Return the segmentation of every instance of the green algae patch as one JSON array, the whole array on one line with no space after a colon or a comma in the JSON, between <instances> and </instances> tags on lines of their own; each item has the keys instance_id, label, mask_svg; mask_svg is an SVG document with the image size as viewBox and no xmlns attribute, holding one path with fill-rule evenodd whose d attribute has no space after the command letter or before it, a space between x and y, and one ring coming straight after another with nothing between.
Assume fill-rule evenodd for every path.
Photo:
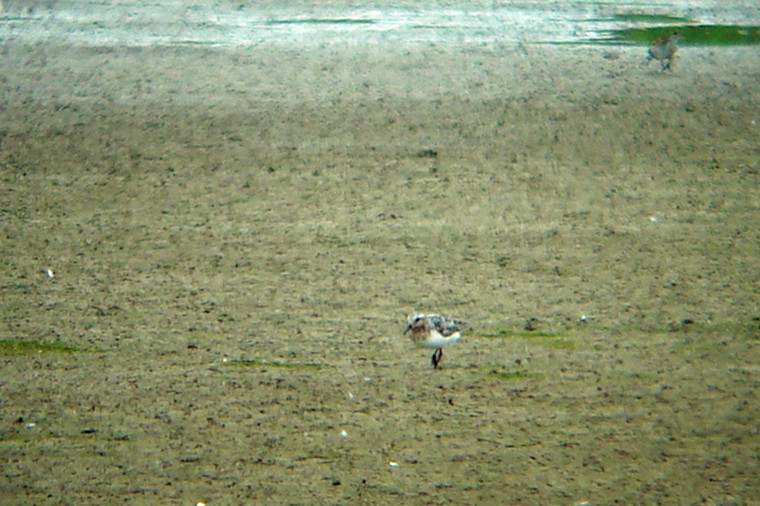
<instances>
[{"instance_id":1,"label":"green algae patch","mask_svg":"<svg viewBox=\"0 0 760 506\"><path fill-rule=\"evenodd\" d=\"M641 45L649 45L659 38L676 32L681 38L678 44L682 47L693 46L747 46L760 44L760 26L722 25L699 25L673 24L673 25L639 28L628 28L603 32L604 37L599 42L604 43L627 43Z\"/></svg>"},{"instance_id":2,"label":"green algae patch","mask_svg":"<svg viewBox=\"0 0 760 506\"><path fill-rule=\"evenodd\" d=\"M72 353L86 351L61 341L54 341L48 342L20 339L0 339L0 356L12 356L27 355L39 353Z\"/></svg>"},{"instance_id":3,"label":"green algae patch","mask_svg":"<svg viewBox=\"0 0 760 506\"><path fill-rule=\"evenodd\" d=\"M509 371L490 370L487 374L487 376L496 379L503 381L514 381L528 379L532 376L535 376L521 370Z\"/></svg>"},{"instance_id":4,"label":"green algae patch","mask_svg":"<svg viewBox=\"0 0 760 506\"><path fill-rule=\"evenodd\" d=\"M248 367L271 368L294 369L318 369L322 368L322 364L317 363L303 362L266 361L242 359L238 360L231 360L224 363L223 365L230 367Z\"/></svg>"},{"instance_id":5,"label":"green algae patch","mask_svg":"<svg viewBox=\"0 0 760 506\"><path fill-rule=\"evenodd\" d=\"M530 331L526 330L522 331L518 331L509 328L496 326L489 330L480 333L480 336L489 339L522 339L543 346L560 349L575 348L575 343L571 337L565 334L558 333L547 331Z\"/></svg>"},{"instance_id":6,"label":"green algae patch","mask_svg":"<svg viewBox=\"0 0 760 506\"><path fill-rule=\"evenodd\" d=\"M510 328L497 326L480 334L481 337L492 338L520 338L524 339L541 338L562 338L567 337L562 334L550 332L536 331L517 331Z\"/></svg>"}]
</instances>

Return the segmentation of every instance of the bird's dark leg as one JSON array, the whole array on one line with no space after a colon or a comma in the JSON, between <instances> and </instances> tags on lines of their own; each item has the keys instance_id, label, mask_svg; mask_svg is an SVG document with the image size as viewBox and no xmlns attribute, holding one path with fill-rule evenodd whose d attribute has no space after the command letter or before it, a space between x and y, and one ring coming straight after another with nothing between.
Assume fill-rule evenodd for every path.
<instances>
[{"instance_id":1,"label":"bird's dark leg","mask_svg":"<svg viewBox=\"0 0 760 506\"><path fill-rule=\"evenodd\" d=\"M439 363L440 363L442 356L442 348L437 348L433 354L431 358L431 361L435 369L436 368L437 369Z\"/></svg>"}]
</instances>

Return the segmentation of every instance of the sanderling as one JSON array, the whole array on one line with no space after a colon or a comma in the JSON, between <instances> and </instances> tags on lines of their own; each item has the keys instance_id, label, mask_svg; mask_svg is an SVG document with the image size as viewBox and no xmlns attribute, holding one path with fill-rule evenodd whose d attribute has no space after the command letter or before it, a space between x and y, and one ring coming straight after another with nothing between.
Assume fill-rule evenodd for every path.
<instances>
[{"instance_id":1,"label":"sanderling","mask_svg":"<svg viewBox=\"0 0 760 506\"><path fill-rule=\"evenodd\" d=\"M677 43L681 40L680 34L674 33L669 35L661 37L655 40L648 50L647 63L654 59L661 61L661 71L672 69L673 62L678 49Z\"/></svg>"},{"instance_id":2,"label":"sanderling","mask_svg":"<svg viewBox=\"0 0 760 506\"><path fill-rule=\"evenodd\" d=\"M405 329L404 333L411 332L411 337L417 346L423 347L434 348L435 350L431 358L434 368L437 368L442 356L442 347L460 340L462 338L460 331L468 326L467 322L436 314L414 314L408 318L408 323Z\"/></svg>"}]
</instances>

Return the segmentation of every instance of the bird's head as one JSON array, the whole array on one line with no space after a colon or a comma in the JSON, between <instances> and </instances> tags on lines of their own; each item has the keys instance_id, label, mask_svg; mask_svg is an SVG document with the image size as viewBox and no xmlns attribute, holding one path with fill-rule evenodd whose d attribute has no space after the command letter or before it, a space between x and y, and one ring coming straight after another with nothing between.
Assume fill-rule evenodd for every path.
<instances>
[{"instance_id":1,"label":"bird's head","mask_svg":"<svg viewBox=\"0 0 760 506\"><path fill-rule=\"evenodd\" d=\"M414 329L418 329L422 326L424 326L424 316L417 314L408 317L407 325L405 326L404 333L411 331Z\"/></svg>"}]
</instances>

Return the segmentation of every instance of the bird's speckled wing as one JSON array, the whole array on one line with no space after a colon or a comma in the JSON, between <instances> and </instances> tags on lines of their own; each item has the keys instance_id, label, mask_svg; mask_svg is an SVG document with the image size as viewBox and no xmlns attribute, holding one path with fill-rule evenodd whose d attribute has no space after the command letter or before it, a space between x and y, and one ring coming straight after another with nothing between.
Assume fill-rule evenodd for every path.
<instances>
[{"instance_id":1,"label":"bird's speckled wing","mask_svg":"<svg viewBox=\"0 0 760 506\"><path fill-rule=\"evenodd\" d=\"M445 337L452 335L468 326L468 323L464 321L455 319L451 319L441 315L430 315L428 318L428 324L438 332Z\"/></svg>"}]
</instances>

